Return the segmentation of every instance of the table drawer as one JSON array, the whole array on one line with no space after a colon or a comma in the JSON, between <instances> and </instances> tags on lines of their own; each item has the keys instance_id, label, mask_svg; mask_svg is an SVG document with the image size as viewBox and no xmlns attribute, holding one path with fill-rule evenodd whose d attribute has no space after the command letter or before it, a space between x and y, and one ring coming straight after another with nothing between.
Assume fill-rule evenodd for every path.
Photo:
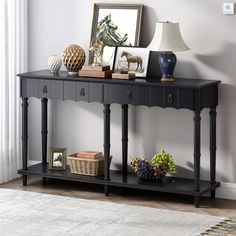
<instances>
[{"instance_id":1,"label":"table drawer","mask_svg":"<svg viewBox=\"0 0 236 236\"><path fill-rule=\"evenodd\" d=\"M41 98L46 97L44 98L59 99L63 99L63 82L61 81L38 80L34 79L22 79L22 81L21 92L23 97L32 97Z\"/></svg>"},{"instance_id":2,"label":"table drawer","mask_svg":"<svg viewBox=\"0 0 236 236\"><path fill-rule=\"evenodd\" d=\"M104 89L105 89L104 94L105 94L104 98L104 102L107 103L130 104L135 105L149 105L149 88L147 87L134 86L126 85L127 86L121 85L106 85Z\"/></svg>"},{"instance_id":3,"label":"table drawer","mask_svg":"<svg viewBox=\"0 0 236 236\"><path fill-rule=\"evenodd\" d=\"M39 98L51 98L51 81L47 80L39 80Z\"/></svg>"},{"instance_id":4,"label":"table drawer","mask_svg":"<svg viewBox=\"0 0 236 236\"><path fill-rule=\"evenodd\" d=\"M179 108L183 108L194 109L194 91L191 89L170 88L169 88L163 88L163 106L166 107L171 107L179 109Z\"/></svg>"},{"instance_id":5,"label":"table drawer","mask_svg":"<svg viewBox=\"0 0 236 236\"><path fill-rule=\"evenodd\" d=\"M103 102L103 88L102 84L96 83L84 82L80 82L64 81L64 100L82 101L91 102Z\"/></svg>"},{"instance_id":6,"label":"table drawer","mask_svg":"<svg viewBox=\"0 0 236 236\"><path fill-rule=\"evenodd\" d=\"M131 104L135 103L136 97L136 91L135 86L131 86L113 85L107 85L105 86L107 91L106 92L105 103L110 103L127 104Z\"/></svg>"}]
</instances>

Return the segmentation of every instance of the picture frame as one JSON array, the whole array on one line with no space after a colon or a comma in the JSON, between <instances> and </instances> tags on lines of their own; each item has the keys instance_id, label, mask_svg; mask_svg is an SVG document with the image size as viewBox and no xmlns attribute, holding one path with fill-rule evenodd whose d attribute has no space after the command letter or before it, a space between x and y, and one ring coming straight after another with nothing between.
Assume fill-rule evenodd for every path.
<instances>
[{"instance_id":1,"label":"picture frame","mask_svg":"<svg viewBox=\"0 0 236 236\"><path fill-rule=\"evenodd\" d=\"M161 69L159 63L158 64L159 58L159 53L161 52L151 51L150 50L149 59L147 75L147 80L160 79L161 79L162 75Z\"/></svg>"},{"instance_id":2,"label":"picture frame","mask_svg":"<svg viewBox=\"0 0 236 236\"><path fill-rule=\"evenodd\" d=\"M150 63L149 57L150 53L148 49L143 47L117 47L115 62L114 68L118 73L119 71L118 65L123 61L127 62L128 69L128 73L134 73L136 78L137 77L146 77L148 72L149 63Z\"/></svg>"},{"instance_id":3,"label":"picture frame","mask_svg":"<svg viewBox=\"0 0 236 236\"><path fill-rule=\"evenodd\" d=\"M139 4L102 4L94 4L94 9L92 27L91 33L90 48L93 48L93 45L98 42L102 44L101 57L101 61L102 65L110 65L111 69L114 69L115 52L116 46L139 46L142 19L143 5ZM89 64L93 64L93 56L90 52L89 59Z\"/></svg>"},{"instance_id":4,"label":"picture frame","mask_svg":"<svg viewBox=\"0 0 236 236\"><path fill-rule=\"evenodd\" d=\"M65 148L50 148L49 163L49 170L66 170L66 165L67 149Z\"/></svg>"}]
</instances>

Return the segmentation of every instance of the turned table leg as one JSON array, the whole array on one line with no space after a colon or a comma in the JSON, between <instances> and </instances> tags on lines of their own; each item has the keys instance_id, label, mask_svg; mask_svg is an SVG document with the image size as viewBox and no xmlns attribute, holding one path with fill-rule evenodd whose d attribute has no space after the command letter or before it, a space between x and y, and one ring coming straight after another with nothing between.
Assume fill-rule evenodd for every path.
<instances>
[{"instance_id":1,"label":"turned table leg","mask_svg":"<svg viewBox=\"0 0 236 236\"><path fill-rule=\"evenodd\" d=\"M110 104L104 104L104 141L104 180L110 180L110 115L111 111L110 108ZM107 185L105 185L104 188L105 195L108 196L109 194L109 186Z\"/></svg>"},{"instance_id":2,"label":"turned table leg","mask_svg":"<svg viewBox=\"0 0 236 236\"><path fill-rule=\"evenodd\" d=\"M28 98L22 98L22 167L24 171L27 170L28 152ZM27 175L24 175L22 176L23 186L25 186L27 185Z\"/></svg>"},{"instance_id":3,"label":"turned table leg","mask_svg":"<svg viewBox=\"0 0 236 236\"><path fill-rule=\"evenodd\" d=\"M210 114L209 112L210 120L210 180L211 184L215 184L216 180L216 117L217 113L216 112L216 108L214 107L210 109ZM215 189L211 191L211 199L215 199Z\"/></svg>"},{"instance_id":4,"label":"turned table leg","mask_svg":"<svg viewBox=\"0 0 236 236\"><path fill-rule=\"evenodd\" d=\"M41 101L41 127L42 143L42 162L43 164L47 164L47 136L48 132L47 127L47 107L48 99L46 98L42 98Z\"/></svg>"},{"instance_id":5,"label":"turned table leg","mask_svg":"<svg viewBox=\"0 0 236 236\"><path fill-rule=\"evenodd\" d=\"M200 150L201 144L201 120L200 111L194 111L194 119L193 117L194 125L194 155L193 153L194 159L194 188L195 194L194 199L195 203L195 207L199 207L200 196L197 194L200 190L200 160L201 154Z\"/></svg>"},{"instance_id":6,"label":"turned table leg","mask_svg":"<svg viewBox=\"0 0 236 236\"><path fill-rule=\"evenodd\" d=\"M128 105L126 104L121 106L122 108L122 172L123 182L125 182L127 181L128 165ZM127 188L124 188L123 190L123 194L126 195L127 193Z\"/></svg>"},{"instance_id":7,"label":"turned table leg","mask_svg":"<svg viewBox=\"0 0 236 236\"><path fill-rule=\"evenodd\" d=\"M125 179L127 178L127 174L128 170L127 171L128 159L127 157L128 153L128 105L122 105L122 163L123 179Z\"/></svg>"},{"instance_id":8,"label":"turned table leg","mask_svg":"<svg viewBox=\"0 0 236 236\"><path fill-rule=\"evenodd\" d=\"M42 145L42 164L45 165L47 164L47 136L48 132L47 125L47 109L48 99L46 98L42 98L41 101L41 127ZM43 182L45 185L46 181L46 179L44 176L43 178Z\"/></svg>"}]
</instances>

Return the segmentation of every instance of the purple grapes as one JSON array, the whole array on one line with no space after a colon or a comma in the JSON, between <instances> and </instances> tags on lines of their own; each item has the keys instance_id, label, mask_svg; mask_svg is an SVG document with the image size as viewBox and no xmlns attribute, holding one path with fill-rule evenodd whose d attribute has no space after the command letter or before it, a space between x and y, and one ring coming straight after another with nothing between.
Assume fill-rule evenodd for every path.
<instances>
[{"instance_id":1,"label":"purple grapes","mask_svg":"<svg viewBox=\"0 0 236 236\"><path fill-rule=\"evenodd\" d=\"M146 160L141 160L140 163L140 167L138 172L137 173L138 177L141 179L151 179L153 174L153 168L151 164Z\"/></svg>"}]
</instances>

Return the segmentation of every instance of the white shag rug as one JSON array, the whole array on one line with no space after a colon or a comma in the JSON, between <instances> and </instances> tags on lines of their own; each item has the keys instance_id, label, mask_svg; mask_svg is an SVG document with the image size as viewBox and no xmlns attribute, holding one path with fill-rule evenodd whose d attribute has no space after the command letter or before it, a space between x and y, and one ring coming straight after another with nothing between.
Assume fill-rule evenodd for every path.
<instances>
[{"instance_id":1,"label":"white shag rug","mask_svg":"<svg viewBox=\"0 0 236 236\"><path fill-rule=\"evenodd\" d=\"M25 191L13 190L0 188L0 236L56 236L60 235L65 236L190 236L199 235L214 226L221 222L225 223L225 218L216 217L212 216L159 209L154 208L111 203L99 201L44 194Z\"/></svg>"}]
</instances>

